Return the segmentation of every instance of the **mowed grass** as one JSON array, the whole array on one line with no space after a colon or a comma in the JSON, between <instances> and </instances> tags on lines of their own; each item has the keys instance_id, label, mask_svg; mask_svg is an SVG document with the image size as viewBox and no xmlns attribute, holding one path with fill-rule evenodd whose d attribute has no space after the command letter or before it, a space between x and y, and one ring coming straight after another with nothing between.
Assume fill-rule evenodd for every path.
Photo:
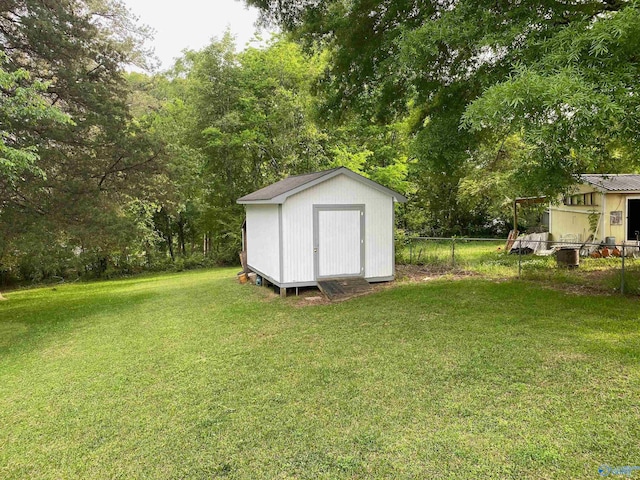
<instances>
[{"instance_id":1,"label":"mowed grass","mask_svg":"<svg viewBox=\"0 0 640 480\"><path fill-rule=\"evenodd\" d=\"M637 299L614 296L578 296L515 280L500 283L476 278L402 285L338 304L301 307L299 298L279 299L263 288L236 284L234 268L11 292L0 306L0 478L220 478L533 478L597 478L599 465L640 465L640 305Z\"/></svg>"}]
</instances>

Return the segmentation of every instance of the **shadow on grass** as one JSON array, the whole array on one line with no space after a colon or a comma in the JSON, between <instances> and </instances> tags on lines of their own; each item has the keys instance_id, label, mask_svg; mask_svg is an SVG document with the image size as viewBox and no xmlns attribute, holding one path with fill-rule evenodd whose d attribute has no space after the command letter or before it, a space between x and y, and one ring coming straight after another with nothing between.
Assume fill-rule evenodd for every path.
<instances>
[{"instance_id":1,"label":"shadow on grass","mask_svg":"<svg viewBox=\"0 0 640 480\"><path fill-rule=\"evenodd\" d=\"M95 316L105 312L116 315L128 313L132 308L143 303L157 295L153 292L129 292L120 289L115 296L113 291L90 292L84 293L81 288L75 287L73 293L66 292L56 295L56 291L47 290L46 302L29 297L15 298L0 305L0 359L13 353L39 348L46 342L62 333L69 332L90 322Z\"/></svg>"}]
</instances>

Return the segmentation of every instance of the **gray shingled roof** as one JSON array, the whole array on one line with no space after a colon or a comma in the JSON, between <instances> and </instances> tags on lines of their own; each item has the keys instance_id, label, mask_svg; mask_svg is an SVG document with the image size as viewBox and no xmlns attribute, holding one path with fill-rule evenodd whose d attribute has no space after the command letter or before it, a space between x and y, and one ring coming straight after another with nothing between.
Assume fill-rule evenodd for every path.
<instances>
[{"instance_id":1,"label":"gray shingled roof","mask_svg":"<svg viewBox=\"0 0 640 480\"><path fill-rule=\"evenodd\" d=\"M582 181L600 188L607 191L622 191L626 192L635 191L640 191L640 174L584 174L580 176Z\"/></svg>"},{"instance_id":2,"label":"gray shingled roof","mask_svg":"<svg viewBox=\"0 0 640 480\"><path fill-rule=\"evenodd\" d=\"M238 202L253 201L270 200L280 195L326 175L340 168L336 168L324 171L288 177L268 186L253 192L238 199Z\"/></svg>"},{"instance_id":3,"label":"gray shingled roof","mask_svg":"<svg viewBox=\"0 0 640 480\"><path fill-rule=\"evenodd\" d=\"M295 176L292 176L244 196L237 200L238 203L248 203L279 204L283 203L286 198L299 192L339 175L343 174L391 196L397 201L403 203L407 201L406 197L390 189L356 173L344 167L338 167L330 170Z\"/></svg>"}]
</instances>

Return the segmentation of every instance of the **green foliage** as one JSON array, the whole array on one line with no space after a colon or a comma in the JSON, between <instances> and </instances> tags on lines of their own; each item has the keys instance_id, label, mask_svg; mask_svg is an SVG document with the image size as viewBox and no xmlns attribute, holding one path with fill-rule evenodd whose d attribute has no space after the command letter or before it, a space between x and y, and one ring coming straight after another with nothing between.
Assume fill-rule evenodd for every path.
<instances>
[{"instance_id":1,"label":"green foliage","mask_svg":"<svg viewBox=\"0 0 640 480\"><path fill-rule=\"evenodd\" d=\"M125 65L144 65L149 59L143 45L149 30L139 26L118 0L67 0L51 3L28 0L13 0L0 9L0 40L7 57L0 74L2 131L0 139L0 258L5 280L37 281L60 276L106 277L162 268L184 268L201 263L197 256L204 255L207 264L237 263L244 210L235 202L238 197L287 176L344 164L368 177L406 193L416 189L407 179L412 164L406 144L411 131L404 121L378 126L362 115L353 115L348 125L336 126L321 108L321 97L315 89L327 63L327 52L310 53L284 36L272 40L266 47L238 52L229 33L200 51L186 51L169 72L153 75L122 72ZM408 212L399 209L399 219Z\"/></svg>"},{"instance_id":2,"label":"green foliage","mask_svg":"<svg viewBox=\"0 0 640 480\"><path fill-rule=\"evenodd\" d=\"M637 171L640 133L637 46L640 42L640 5L637 1L613 2L601 0L582 2L504 2L469 0L454 2L426 2L422 0L382 1L343 1L246 0L262 10L265 21L277 24L311 50L326 49L328 62L320 84L326 96L325 111L348 122L354 111L381 125L406 118L413 130L412 155L418 162L409 171L417 186L415 200L426 213L425 224L436 231L452 233L466 231L489 219L506 215L505 198L546 194L553 197L572 186L578 173L592 172L611 173ZM472 193L484 189L489 181L505 188L487 192L493 198L488 202ZM504 148L505 139L515 139L522 144L516 148ZM488 165L487 155L492 149L501 160Z\"/></svg>"},{"instance_id":3,"label":"green foliage","mask_svg":"<svg viewBox=\"0 0 640 480\"><path fill-rule=\"evenodd\" d=\"M32 82L30 73L23 68L12 71L6 70L8 62L7 54L0 52L0 119L1 128L0 133L0 177L14 185L21 175L28 173L41 177L45 177L45 172L37 166L38 155L36 145L26 145L21 143L12 129L15 124L26 124L36 128L47 122L66 124L72 123L70 117L57 108L50 105L45 96L49 83L36 80Z\"/></svg>"},{"instance_id":4,"label":"green foliage","mask_svg":"<svg viewBox=\"0 0 640 480\"><path fill-rule=\"evenodd\" d=\"M0 178L0 263L7 265L25 264L29 267L21 269L23 280L31 280L65 270L103 272L106 268L104 260L117 250L119 256L124 256L134 233L124 211L131 198L149 198L158 187L158 175L162 170L162 145L144 123L132 121L127 102L127 87L123 75L123 66L140 61L139 46L147 32L137 27L122 4L116 1L67 0L59 2L44 2L32 0L13 0L4 3L0 11L0 42L3 51L0 78L2 93L0 100L0 148L2 155ZM76 268L76 260L87 258L86 268Z\"/></svg>"},{"instance_id":5,"label":"green foliage","mask_svg":"<svg viewBox=\"0 0 640 480\"><path fill-rule=\"evenodd\" d=\"M594 210L590 210L588 214L588 220L591 233L595 233L598 227L598 225L600 221L601 216L601 212L599 212Z\"/></svg>"},{"instance_id":6,"label":"green foliage","mask_svg":"<svg viewBox=\"0 0 640 480\"><path fill-rule=\"evenodd\" d=\"M188 52L175 68L182 73L173 82L184 82L185 106L191 118L190 131L179 143L198 152L202 159L200 174L202 178L200 228L213 243L209 252L222 262L235 262L240 248L239 234L243 216L243 208L235 203L236 199L249 192L291 174L313 171L325 162L322 134L312 122L312 104L310 84L318 60L305 57L297 46L287 41L275 41L263 50L251 48L237 54L232 37L228 34L199 52Z\"/></svg>"},{"instance_id":7,"label":"green foliage","mask_svg":"<svg viewBox=\"0 0 640 480\"><path fill-rule=\"evenodd\" d=\"M359 174L363 174L367 161L374 153L368 150L356 152L350 152L346 147L336 147L331 151L333 159L330 163L331 168L341 167L345 167Z\"/></svg>"}]
</instances>

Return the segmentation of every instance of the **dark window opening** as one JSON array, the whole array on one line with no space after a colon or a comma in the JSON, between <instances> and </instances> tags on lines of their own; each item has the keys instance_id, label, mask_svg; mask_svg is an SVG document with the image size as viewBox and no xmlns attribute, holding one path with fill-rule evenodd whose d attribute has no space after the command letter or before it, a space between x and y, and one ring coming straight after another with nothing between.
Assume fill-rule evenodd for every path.
<instances>
[{"instance_id":1,"label":"dark window opening","mask_svg":"<svg viewBox=\"0 0 640 480\"><path fill-rule=\"evenodd\" d=\"M629 199L627 202L627 240L640 240L640 199Z\"/></svg>"}]
</instances>

